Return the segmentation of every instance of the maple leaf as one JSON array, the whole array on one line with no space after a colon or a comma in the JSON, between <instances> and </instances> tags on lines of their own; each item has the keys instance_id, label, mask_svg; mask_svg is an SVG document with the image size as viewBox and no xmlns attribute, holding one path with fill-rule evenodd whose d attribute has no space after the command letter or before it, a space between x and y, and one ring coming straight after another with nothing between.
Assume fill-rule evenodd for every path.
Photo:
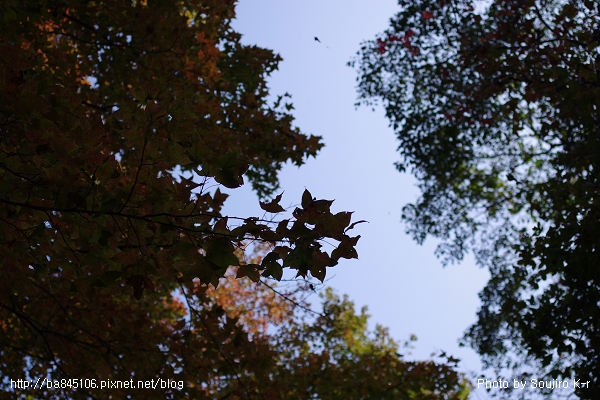
<instances>
[{"instance_id":1,"label":"maple leaf","mask_svg":"<svg viewBox=\"0 0 600 400\"><path fill-rule=\"evenodd\" d=\"M272 201L268 202L269 203L260 201L259 203L261 208L266 211L269 212L273 213L277 213L285 211L285 210L279 203L281 200L283 193L275 197Z\"/></svg>"}]
</instances>

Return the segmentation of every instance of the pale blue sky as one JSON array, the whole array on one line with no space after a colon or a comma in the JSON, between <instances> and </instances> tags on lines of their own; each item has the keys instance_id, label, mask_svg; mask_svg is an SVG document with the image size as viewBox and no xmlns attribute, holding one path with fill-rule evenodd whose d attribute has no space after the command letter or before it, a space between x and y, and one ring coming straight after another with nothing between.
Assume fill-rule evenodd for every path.
<instances>
[{"instance_id":1,"label":"pale blue sky","mask_svg":"<svg viewBox=\"0 0 600 400\"><path fill-rule=\"evenodd\" d=\"M342 262L327 272L336 277L328 283L342 293L348 294L358 307L368 306L373 322L389 327L393 337L402 342L414 333L419 338L410 358L424 359L441 349L464 361L460 364L463 371L480 371L479 358L473 350L458 347L457 341L474 320L479 301L477 295L488 279L487 271L478 269L470 257L461 264L444 268L434 255L435 243L429 239L424 246L418 246L404 231L400 218L402 205L417 198L418 192L410 175L397 172L392 164L398 160L395 137L381 108L374 112L365 107L355 108L355 71L345 65L357 51L362 40L369 39L386 28L389 18L398 10L394 0L240 0L237 9L237 18L233 25L243 36L242 42L272 49L285 59L269 81L272 95L291 93L296 124L304 132L322 136L326 146L316 159L311 159L302 168L286 167L280 176L284 197L281 204L285 206L298 203L305 186L318 198L335 199L332 211L355 211L354 218L370 221L354 229L362 237L357 246L360 259ZM261 214L255 196L247 186L232 192L225 210L230 215L248 216ZM322 43L314 41L316 35Z\"/></svg>"}]
</instances>

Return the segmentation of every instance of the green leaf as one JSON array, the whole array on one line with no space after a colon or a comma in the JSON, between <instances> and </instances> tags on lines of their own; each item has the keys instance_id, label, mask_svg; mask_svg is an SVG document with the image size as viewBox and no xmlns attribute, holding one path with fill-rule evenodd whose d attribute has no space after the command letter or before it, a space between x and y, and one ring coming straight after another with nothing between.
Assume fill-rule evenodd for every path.
<instances>
[{"instance_id":1,"label":"green leaf","mask_svg":"<svg viewBox=\"0 0 600 400\"><path fill-rule=\"evenodd\" d=\"M220 268L216 265L203 257L201 257L189 270L188 274L192 277L196 277L200 279L201 283L207 284L211 283L216 270Z\"/></svg>"},{"instance_id":2,"label":"green leaf","mask_svg":"<svg viewBox=\"0 0 600 400\"><path fill-rule=\"evenodd\" d=\"M218 237L207 242L204 246L206 253L206 259L221 268L227 268L230 266L235 266L239 265L239 260L234 254L234 247L230 240L226 238Z\"/></svg>"},{"instance_id":3,"label":"green leaf","mask_svg":"<svg viewBox=\"0 0 600 400\"><path fill-rule=\"evenodd\" d=\"M239 265L239 261L237 257L233 253L225 252L211 252L206 255L207 260L213 263L221 268L226 268L230 266L235 266Z\"/></svg>"},{"instance_id":4,"label":"green leaf","mask_svg":"<svg viewBox=\"0 0 600 400\"><path fill-rule=\"evenodd\" d=\"M281 280L283 276L283 269L281 265L277 262L270 262L272 263L268 263L266 268L263 273L264 278L265 277L271 277L276 280L281 281Z\"/></svg>"}]
</instances>

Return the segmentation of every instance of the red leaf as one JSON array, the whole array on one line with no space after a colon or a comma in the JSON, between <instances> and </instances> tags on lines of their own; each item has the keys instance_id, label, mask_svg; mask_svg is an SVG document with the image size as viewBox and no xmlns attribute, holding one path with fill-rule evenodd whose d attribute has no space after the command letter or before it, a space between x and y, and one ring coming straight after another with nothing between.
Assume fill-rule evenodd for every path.
<instances>
[{"instance_id":1,"label":"red leaf","mask_svg":"<svg viewBox=\"0 0 600 400\"><path fill-rule=\"evenodd\" d=\"M377 49L379 53L379 54L383 54L387 51L386 48L386 42L381 39L377 39Z\"/></svg>"},{"instance_id":2,"label":"red leaf","mask_svg":"<svg viewBox=\"0 0 600 400\"><path fill-rule=\"evenodd\" d=\"M430 11L424 11L423 14L423 18L425 19L429 19L433 17L433 13Z\"/></svg>"}]
</instances>

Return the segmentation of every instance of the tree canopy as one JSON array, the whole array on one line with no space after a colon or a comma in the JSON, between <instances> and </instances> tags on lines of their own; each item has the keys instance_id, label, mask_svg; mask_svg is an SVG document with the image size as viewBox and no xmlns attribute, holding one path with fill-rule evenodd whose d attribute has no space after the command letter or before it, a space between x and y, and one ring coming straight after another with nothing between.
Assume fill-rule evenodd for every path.
<instances>
[{"instance_id":1,"label":"tree canopy","mask_svg":"<svg viewBox=\"0 0 600 400\"><path fill-rule=\"evenodd\" d=\"M447 263L460 260L472 249L479 264L488 267L492 277L480 295L482 302L478 320L465 336L491 366L556 378L575 377L593 382L593 387L576 392L582 398L597 398L599 393L600 345L600 277L599 270L600 206L598 102L600 91L600 3L588 0L503 0L481 1L455 0L399 0L400 11L391 19L389 28L375 39L365 43L351 64L358 68L359 103L374 104L381 100L399 141L399 171L410 170L417 178L422 194L418 201L402 209L409 231L420 244L428 235L442 240L437 252Z\"/></svg>"},{"instance_id":2,"label":"tree canopy","mask_svg":"<svg viewBox=\"0 0 600 400\"><path fill-rule=\"evenodd\" d=\"M0 234L2 263L0 300L9 305L14 294L21 297L33 282L49 286L67 284L72 292L92 296L96 287L127 283L137 298L153 288L155 279L173 279L178 275L216 284L229 265L240 265L234 248L245 239L279 244L260 265L247 266L245 272L256 279L259 275L280 277L284 266L296 269L300 276L311 274L321 279L340 257L357 258L354 246L359 238L346 235L351 227L351 212L330 213L332 201L317 200L306 190L292 218L280 220L248 216L227 218L220 211L227 196L213 187L215 182L228 188L240 187L247 176L260 196L270 194L277 188L277 172L287 160L299 165L322 146L319 137L304 135L292 126L292 118L280 101L269 106L265 78L275 69L280 58L268 50L239 44L240 36L230 28L234 2L72 2L8 2L1 30L0 54L2 66L0 169ZM267 213L282 213L281 195L260 204ZM330 254L322 250L323 238L339 243ZM172 172L194 173L197 178L175 178Z\"/></svg>"},{"instance_id":3,"label":"tree canopy","mask_svg":"<svg viewBox=\"0 0 600 400\"><path fill-rule=\"evenodd\" d=\"M85 357L74 354L64 358L74 342L87 347L88 340L77 335L91 335L104 342L104 348L88 347L85 351L106 352L108 370L117 366L119 354L104 336L107 321L95 319L103 306L109 314L110 298L122 292L137 299L160 289L166 293L195 278L216 286L228 267L241 265L234 252L246 241L272 243L272 249L259 264L246 263L237 273L257 281L261 276L281 279L283 267L296 270L298 276L325 279L327 267L335 266L340 258L357 258L355 247L359 237L346 234L353 226L350 212L331 213L329 200L316 200L307 189L291 218L277 220L270 217L286 210L279 205L282 195L260 203L266 215L229 217L220 213L226 197L215 185L235 189L249 179L259 196L272 195L277 188L277 172L286 161L299 165L323 147L319 137L305 135L292 125L291 106L282 98L269 105L266 78L275 69L280 58L269 50L240 44L240 35L229 26L234 14L234 1L137 2L5 1L0 29L0 260L0 301L2 305L2 327L13 333L2 340L2 372L24 370L35 359L50 360L54 368L69 376L86 366ZM82 323L81 330L67 333L58 329L64 321L84 312L98 326ZM39 301L53 303L56 313L34 314ZM105 292L106 305L96 295L98 290ZM132 302L132 312L143 309ZM25 345L33 339L40 347ZM82 310L84 298L90 308Z\"/></svg>"},{"instance_id":4,"label":"tree canopy","mask_svg":"<svg viewBox=\"0 0 600 400\"><path fill-rule=\"evenodd\" d=\"M107 398L137 398L142 389L144 398L268 399L347 398L465 399L468 387L450 359L437 362L404 362L398 347L383 328L368 333L366 312L356 315L352 303L329 292L324 295L323 311L313 316L302 296L313 293L313 283L277 289L272 279L281 280L286 267L302 278L325 279L327 268L335 266L341 258L357 258L356 244L350 212L331 213L332 200L317 200L307 189L289 218L279 203L277 173L286 161L300 165L323 146L319 137L306 135L293 126L292 107L282 95L271 105L266 80L281 58L267 49L240 44L241 36L230 27L236 1L89 1L5 0L0 33L0 373L7 395L17 398ZM260 198L264 216L225 216L221 211L227 196L219 188L239 188L247 178ZM160 380L159 390L126 388L123 382ZM263 249L258 257L244 253L247 245ZM101 381L121 384L102 388Z\"/></svg>"},{"instance_id":5,"label":"tree canopy","mask_svg":"<svg viewBox=\"0 0 600 400\"><path fill-rule=\"evenodd\" d=\"M2 148L0 153L3 257L8 267L3 272L3 300L30 276L71 280L77 290L85 291L118 278L129 282L137 294L152 286L147 274L172 275L174 271L209 282L221 276L228 266L237 264L233 246L246 238L282 244L259 269L277 277L284 265L297 269L303 277L309 272L323 280L326 267L335 265L340 257L355 258L356 237L347 236L351 213L330 213L331 201L316 200L307 190L293 218L275 222L255 217L226 218L219 213L227 196L211 189L211 181L232 189L242 185L244 173L260 195L271 194L277 186L277 172L287 160L299 165L322 146L318 137L306 136L292 126L292 117L281 108L281 101L268 105L265 77L276 68L279 58L268 50L240 45L240 36L228 26L233 14L233 2L148 3L144 2L78 2L71 4L32 1L13 5L3 16L8 22L2 26ZM320 240L328 237L341 243L331 256L321 250ZM283 212L280 196L260 206L269 213ZM172 172L178 168L206 178L174 180Z\"/></svg>"},{"instance_id":6,"label":"tree canopy","mask_svg":"<svg viewBox=\"0 0 600 400\"><path fill-rule=\"evenodd\" d=\"M9 336L13 347L27 346L34 365L28 372L30 377L49 376L63 387L36 390L19 388L8 391L16 396L31 398L132 398L263 399L372 399L467 399L468 383L455 369L455 359L421 362L408 362L403 359L398 344L392 340L386 330L378 326L372 333L367 330L368 316L365 309L356 315L353 304L345 297L341 299L330 290L321 293L322 305L314 312L305 298L315 293L315 287L307 282L287 282L279 286L273 281L252 282L249 278L237 278L229 272L217 288L196 282L183 283L176 294L166 285L156 286L153 296L144 296L139 302L120 290L100 291L92 301L56 296L41 292L29 301L27 315L32 324L52 333L44 343L36 342L22 325L18 314L5 319L4 339ZM4 371L15 377L21 367L18 352L5 352ZM58 367L81 378L70 381L56 371L51 359L42 355L45 345L51 346L59 360ZM139 389L136 382L159 377L172 383L168 388ZM100 388L101 380L134 381L134 388ZM13 365L17 368L11 371L5 368Z\"/></svg>"}]
</instances>

